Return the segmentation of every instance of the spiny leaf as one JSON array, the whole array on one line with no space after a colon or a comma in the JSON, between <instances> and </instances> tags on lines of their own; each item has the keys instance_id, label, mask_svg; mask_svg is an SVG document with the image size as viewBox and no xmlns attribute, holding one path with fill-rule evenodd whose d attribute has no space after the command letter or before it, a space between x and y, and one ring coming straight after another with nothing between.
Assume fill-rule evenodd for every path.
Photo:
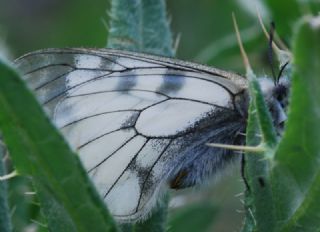
<instances>
[{"instance_id":1,"label":"spiny leaf","mask_svg":"<svg viewBox=\"0 0 320 232\"><path fill-rule=\"evenodd\" d=\"M0 66L0 127L3 133L4 140L7 145L16 168L20 174L31 176L36 184L40 186L38 193L42 193L41 189L45 189L51 196L54 200L63 206L77 231L116 231L114 223L105 208L103 203L98 196L87 176L76 154L71 151L61 135L57 131L45 115L42 109L13 68L1 61Z\"/></svg>"},{"instance_id":2,"label":"spiny leaf","mask_svg":"<svg viewBox=\"0 0 320 232\"><path fill-rule=\"evenodd\" d=\"M277 201L275 202L279 221L286 222L283 226L282 231L317 231L320 227L319 213L320 209L319 199L320 193L320 123L320 80L319 76L320 70L320 17L304 20L300 25L294 40L293 52L294 58L294 70L292 81L292 94L289 112L289 116L285 133L275 157L275 167L272 172L273 186L273 191Z\"/></svg>"}]
</instances>

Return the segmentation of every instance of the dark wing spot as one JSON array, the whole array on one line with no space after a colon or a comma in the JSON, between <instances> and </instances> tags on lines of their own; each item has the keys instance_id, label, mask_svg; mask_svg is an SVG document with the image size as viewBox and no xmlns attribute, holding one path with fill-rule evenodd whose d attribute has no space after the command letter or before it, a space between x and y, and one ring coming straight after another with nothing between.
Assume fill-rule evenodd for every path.
<instances>
[{"instance_id":1,"label":"dark wing spot","mask_svg":"<svg viewBox=\"0 0 320 232\"><path fill-rule=\"evenodd\" d=\"M127 118L125 122L122 123L121 128L131 127L134 126L140 114L140 112L134 112L131 116Z\"/></svg>"},{"instance_id":2,"label":"dark wing spot","mask_svg":"<svg viewBox=\"0 0 320 232\"><path fill-rule=\"evenodd\" d=\"M183 76L177 76L167 75L167 74L163 76L163 81L162 83L156 91L164 94L168 94L178 92L183 86L185 81L185 77Z\"/></svg>"},{"instance_id":3,"label":"dark wing spot","mask_svg":"<svg viewBox=\"0 0 320 232\"><path fill-rule=\"evenodd\" d=\"M119 90L121 90L125 93L129 91L134 88L134 87L137 83L137 76L135 75L129 75L131 76L120 77L118 78L118 82L116 88L114 89Z\"/></svg>"}]
</instances>

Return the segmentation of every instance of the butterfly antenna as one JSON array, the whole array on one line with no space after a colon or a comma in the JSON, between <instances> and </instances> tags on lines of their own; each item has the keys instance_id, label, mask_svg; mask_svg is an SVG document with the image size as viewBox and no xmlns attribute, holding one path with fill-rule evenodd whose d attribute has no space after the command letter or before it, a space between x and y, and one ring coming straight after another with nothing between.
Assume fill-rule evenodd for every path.
<instances>
[{"instance_id":1,"label":"butterfly antenna","mask_svg":"<svg viewBox=\"0 0 320 232\"><path fill-rule=\"evenodd\" d=\"M276 55L277 55L281 65L281 69L287 62L288 64L291 59L291 54L288 48L279 37L276 31L274 31L272 42L272 48ZM270 40L270 35L267 31L262 19L261 15L257 6L256 4L256 9L258 20L262 29L263 32L268 40L269 42ZM277 45L276 43L277 41Z\"/></svg>"},{"instance_id":2,"label":"butterfly antenna","mask_svg":"<svg viewBox=\"0 0 320 232\"><path fill-rule=\"evenodd\" d=\"M288 62L287 62L282 66L281 67L279 73L277 77L277 84L278 84L283 72L288 64L290 63Z\"/></svg>"},{"instance_id":3,"label":"butterfly antenna","mask_svg":"<svg viewBox=\"0 0 320 232\"><path fill-rule=\"evenodd\" d=\"M272 46L272 47L277 55L279 52L280 54L281 50L285 50L287 51L289 50L285 44L282 41L279 37L275 31L274 37L275 35L275 41L273 41ZM263 32L269 41L270 40L269 35L264 24L260 13L257 6L256 7L255 5L258 19L259 22ZM279 45L279 46L275 43L276 40ZM280 48L278 47L280 46Z\"/></svg>"},{"instance_id":4,"label":"butterfly antenna","mask_svg":"<svg viewBox=\"0 0 320 232\"><path fill-rule=\"evenodd\" d=\"M237 39L239 46L242 57L246 70L247 73L252 73L252 69L247 55L244 49L240 34L238 26L235 15L236 14L232 13L232 17L235 31L236 33Z\"/></svg>"},{"instance_id":5,"label":"butterfly antenna","mask_svg":"<svg viewBox=\"0 0 320 232\"><path fill-rule=\"evenodd\" d=\"M276 86L277 81L277 77L276 77L274 68L273 59L273 48L272 50L273 38L274 34L275 26L274 22L271 22L271 26L269 34L268 52L268 60L271 68L273 79L274 77L274 82Z\"/></svg>"}]
</instances>

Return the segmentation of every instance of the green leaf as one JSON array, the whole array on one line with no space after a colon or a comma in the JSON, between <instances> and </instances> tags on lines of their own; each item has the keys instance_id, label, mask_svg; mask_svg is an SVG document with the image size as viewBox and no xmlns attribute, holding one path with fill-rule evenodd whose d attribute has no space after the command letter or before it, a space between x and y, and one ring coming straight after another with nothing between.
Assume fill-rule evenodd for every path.
<instances>
[{"instance_id":1,"label":"green leaf","mask_svg":"<svg viewBox=\"0 0 320 232\"><path fill-rule=\"evenodd\" d=\"M250 73L246 76L248 76L249 82L249 89L252 100L251 105L252 103L254 108L257 112L256 116L258 121L258 125L261 129L262 141L267 147L268 149L273 148L277 145L277 137L275 129L273 123L272 118L265 101L264 97L257 79L253 73Z\"/></svg>"},{"instance_id":2,"label":"green leaf","mask_svg":"<svg viewBox=\"0 0 320 232\"><path fill-rule=\"evenodd\" d=\"M246 202L247 212L247 218L244 231L280 231L284 232L301 231L319 231L320 225L319 215L320 209L319 199L320 193L320 124L320 80L319 76L320 70L320 17L305 20L301 23L295 37L293 53L294 57L292 84L292 93L285 133L278 147L270 147L267 151L276 155L272 156L246 155L246 174L250 188L247 192ZM248 129L248 145L253 142L255 146L260 140L254 136L258 132L254 124L262 129L262 120L257 120L259 113L258 104L252 104L250 114Z\"/></svg>"},{"instance_id":3,"label":"green leaf","mask_svg":"<svg viewBox=\"0 0 320 232\"><path fill-rule=\"evenodd\" d=\"M8 232L12 231L11 226L11 221L9 208L8 203L8 198L7 185L6 181L0 181L0 231L4 232ZM5 152L5 148L2 143L1 139L1 135L0 138L0 176L2 176L6 174L3 160L4 160Z\"/></svg>"},{"instance_id":4,"label":"green leaf","mask_svg":"<svg viewBox=\"0 0 320 232\"><path fill-rule=\"evenodd\" d=\"M169 223L169 227L168 231L171 232L195 232L193 231L202 232L209 231L211 225L212 225L215 218L217 214L217 208L207 202L197 204L185 207L181 209L174 213L170 219Z\"/></svg>"},{"instance_id":5,"label":"green leaf","mask_svg":"<svg viewBox=\"0 0 320 232\"><path fill-rule=\"evenodd\" d=\"M53 198L51 194L43 185L35 183L35 187L37 191L37 195L40 201L41 205L41 210L46 217L47 219L47 227L51 230L49 231L66 232L77 232L76 227L71 218L62 204L61 204L54 198Z\"/></svg>"},{"instance_id":6,"label":"green leaf","mask_svg":"<svg viewBox=\"0 0 320 232\"><path fill-rule=\"evenodd\" d=\"M249 187L246 191L245 203L246 213L246 217L245 224L242 231L246 232L253 231L260 231L258 232L271 231L275 226L275 220L273 200L270 184L269 171L270 173L270 159L265 159L265 154L247 153L245 156L245 176L248 183ZM250 103L248 124L247 129L247 139L246 144L249 146L258 146L261 142L261 138L259 135L261 132L261 123L258 119L258 109L253 98ZM261 95L261 91L254 94Z\"/></svg>"},{"instance_id":7,"label":"green leaf","mask_svg":"<svg viewBox=\"0 0 320 232\"><path fill-rule=\"evenodd\" d=\"M35 203L37 200L35 195L25 194L27 192L33 192L35 191L32 186L31 179L25 176L18 176L9 180L8 182L9 192L9 204L11 212L11 219L14 231L23 231L25 227L34 225L33 221L29 219L39 220L39 217L41 217L39 204Z\"/></svg>"},{"instance_id":8,"label":"green leaf","mask_svg":"<svg viewBox=\"0 0 320 232\"><path fill-rule=\"evenodd\" d=\"M249 81L250 100L249 111L249 115L248 119L246 144L249 146L262 146L266 151L253 153L248 152L245 156L245 175L247 183L247 187L245 200L246 218L243 231L259 231L263 232L272 231L276 226L276 217L274 211L273 197L271 185L270 174L275 149L278 143L277 137L271 116L266 103L258 81L254 73L249 70L247 77Z\"/></svg>"},{"instance_id":9,"label":"green leaf","mask_svg":"<svg viewBox=\"0 0 320 232\"><path fill-rule=\"evenodd\" d=\"M114 0L111 2L110 25L109 36L107 46L108 48L112 48L140 52L166 56L173 56L174 52L172 48L172 38L168 21L166 16L165 1L163 0Z\"/></svg>"},{"instance_id":10,"label":"green leaf","mask_svg":"<svg viewBox=\"0 0 320 232\"><path fill-rule=\"evenodd\" d=\"M288 120L285 133L275 157L275 166L272 173L273 187L278 220L281 222L287 222L283 226L281 231L319 231L320 225L319 215L320 209L319 199L320 193L320 123L320 80L319 76L320 70L320 17L304 20L300 25L294 40L293 46L294 66L292 84L292 94Z\"/></svg>"},{"instance_id":11,"label":"green leaf","mask_svg":"<svg viewBox=\"0 0 320 232\"><path fill-rule=\"evenodd\" d=\"M20 174L31 176L36 186L40 186L39 190L40 198L41 199L42 189L49 193L54 200L63 206L77 231L116 231L115 225L94 189L85 172L76 154L71 151L61 135L48 120L41 107L26 87L24 83L16 72L2 61L0 61L0 127L14 163L17 170ZM51 220L50 215L46 215L48 220ZM62 224L68 222L66 219ZM42 202L43 205L49 202Z\"/></svg>"}]
</instances>

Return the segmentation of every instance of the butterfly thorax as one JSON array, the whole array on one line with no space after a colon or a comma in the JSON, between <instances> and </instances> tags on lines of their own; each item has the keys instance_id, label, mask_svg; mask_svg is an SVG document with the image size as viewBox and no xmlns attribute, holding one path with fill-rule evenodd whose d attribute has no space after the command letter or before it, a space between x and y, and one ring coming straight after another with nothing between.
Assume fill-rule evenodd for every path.
<instances>
[{"instance_id":1,"label":"butterfly thorax","mask_svg":"<svg viewBox=\"0 0 320 232\"><path fill-rule=\"evenodd\" d=\"M236 110L235 112L219 111L212 118L211 124L204 126L208 130L205 135L205 141L193 141L193 146L189 148L184 157L177 166L176 170L170 179L170 187L174 189L179 189L189 187L204 182L224 170L226 166L235 161L239 161L239 154L235 154L234 151L227 150L220 148L212 148L205 145L210 142L234 145L245 145L245 133L248 116L248 109L250 101L250 95L247 89L235 95L234 103ZM289 85L290 83L287 79L283 78L280 82L276 84L269 78L260 78L259 81L261 89L275 126L279 134L281 134L286 117L286 111ZM198 134L197 138L202 138Z\"/></svg>"}]
</instances>

